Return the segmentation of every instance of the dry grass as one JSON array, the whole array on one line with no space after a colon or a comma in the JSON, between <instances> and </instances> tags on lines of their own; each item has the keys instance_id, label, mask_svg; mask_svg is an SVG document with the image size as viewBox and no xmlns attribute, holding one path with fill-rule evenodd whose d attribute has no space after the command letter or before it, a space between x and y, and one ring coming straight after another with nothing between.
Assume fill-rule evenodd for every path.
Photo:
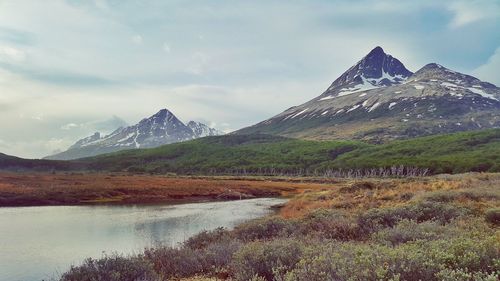
<instances>
[{"instance_id":1,"label":"dry grass","mask_svg":"<svg viewBox=\"0 0 500 281\"><path fill-rule=\"evenodd\" d=\"M289 182L282 178L271 179L263 178L198 177L173 177L145 175L82 173L54 174L42 173L0 173L0 206L81 204L96 203L139 203L162 202L177 202L203 200L248 198L257 197L290 196L300 193L307 189L334 189L335 183L308 182L297 179Z\"/></svg>"},{"instance_id":2,"label":"dry grass","mask_svg":"<svg viewBox=\"0 0 500 281\"><path fill-rule=\"evenodd\" d=\"M288 218L301 217L314 209L323 208L329 208L344 209L351 212L356 212L372 208L380 208L400 205L410 200L426 196L438 196L441 192L452 198L453 201L466 205L472 209L481 210L499 206L500 192L500 174L486 174L470 173L458 175L443 175L431 177L407 179L379 179L347 180L337 183L334 188L316 189L309 192L307 190L298 195L281 209L280 214L284 217ZM482 196L482 200L470 200Z\"/></svg>"}]
</instances>

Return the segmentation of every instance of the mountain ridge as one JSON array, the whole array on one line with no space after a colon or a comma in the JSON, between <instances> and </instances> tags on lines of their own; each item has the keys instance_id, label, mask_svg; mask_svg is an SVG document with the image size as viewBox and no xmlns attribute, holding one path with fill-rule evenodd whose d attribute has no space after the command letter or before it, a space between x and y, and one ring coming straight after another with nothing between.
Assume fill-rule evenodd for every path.
<instances>
[{"instance_id":1,"label":"mountain ridge","mask_svg":"<svg viewBox=\"0 0 500 281\"><path fill-rule=\"evenodd\" d=\"M384 142L388 140L409 138L420 136L485 128L500 128L500 89L494 85L471 76L454 71L435 63L429 63L414 73L405 68L400 61L383 52L382 48L376 47L366 56L336 79L328 89L317 97L300 105L292 107L275 116L249 127L238 130L235 134L261 133L308 139L355 139L373 142ZM381 83L387 77L386 73L392 73L394 79ZM395 67L388 70L387 65ZM367 75L366 68L371 74ZM392 63L383 63L388 60Z\"/></svg>"},{"instance_id":2,"label":"mountain ridge","mask_svg":"<svg viewBox=\"0 0 500 281\"><path fill-rule=\"evenodd\" d=\"M201 137L219 135L223 133L200 122L191 121L186 125L181 121L168 109L164 108L148 118L144 118L134 125L118 128L110 134L102 136L98 131L92 135L79 140L65 151L46 157L43 159L58 160L69 160L94 156L126 149L151 148L167 144L189 140Z\"/></svg>"}]
</instances>

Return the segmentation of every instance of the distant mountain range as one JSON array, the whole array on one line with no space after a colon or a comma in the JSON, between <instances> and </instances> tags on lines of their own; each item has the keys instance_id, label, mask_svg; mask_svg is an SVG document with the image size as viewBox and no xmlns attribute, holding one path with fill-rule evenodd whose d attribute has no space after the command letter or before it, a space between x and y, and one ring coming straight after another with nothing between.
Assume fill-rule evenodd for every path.
<instances>
[{"instance_id":1,"label":"distant mountain range","mask_svg":"<svg viewBox=\"0 0 500 281\"><path fill-rule=\"evenodd\" d=\"M223 133L200 122L191 121L185 124L178 119L173 113L166 109L162 109L151 117L143 119L138 123L132 126L119 128L110 134L103 136L98 132L88 137L79 140L67 150L44 158L54 160L68 160L93 156L127 149L144 148L150 148L172 143L185 141L208 136L222 135Z\"/></svg>"},{"instance_id":2,"label":"distant mountain range","mask_svg":"<svg viewBox=\"0 0 500 281\"><path fill-rule=\"evenodd\" d=\"M301 105L292 107L271 118L249 127L236 131L235 134L249 134L260 133L310 139L356 139L376 142L443 133L500 127L500 88L471 76L456 72L435 63L428 64L413 74L397 59L385 53L381 47L376 47L361 60L336 79L326 91L319 96Z\"/></svg>"}]
</instances>

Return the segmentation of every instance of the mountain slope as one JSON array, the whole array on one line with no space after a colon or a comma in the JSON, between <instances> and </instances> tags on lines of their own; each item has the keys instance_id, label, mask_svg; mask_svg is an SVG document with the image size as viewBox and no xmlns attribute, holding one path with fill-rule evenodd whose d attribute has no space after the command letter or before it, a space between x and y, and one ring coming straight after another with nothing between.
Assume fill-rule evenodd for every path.
<instances>
[{"instance_id":1,"label":"mountain slope","mask_svg":"<svg viewBox=\"0 0 500 281\"><path fill-rule=\"evenodd\" d=\"M375 142L382 142L392 139L398 139L443 133L500 127L500 89L489 83L483 82L476 78L447 69L437 64L429 64L413 74L409 71L396 59L384 53L381 48L377 47L358 63L343 74L321 95L303 104L289 109L267 120L235 132L237 134L263 133L311 139L357 139Z\"/></svg>"},{"instance_id":2,"label":"mountain slope","mask_svg":"<svg viewBox=\"0 0 500 281\"><path fill-rule=\"evenodd\" d=\"M500 129L483 130L422 137L405 140L391 141L385 144L369 144L357 141L321 141L301 140L269 135L229 135L209 137L147 149L136 149L117 152L88 158L69 161L33 160L10 157L0 158L0 170L49 171L53 170L106 171L193 174L245 174L274 175L279 174L308 175L317 174L322 175L326 170L345 171L350 169L367 171L394 166L416 167L428 169L430 173L458 173L472 171L500 172Z\"/></svg>"},{"instance_id":3,"label":"mountain slope","mask_svg":"<svg viewBox=\"0 0 500 281\"><path fill-rule=\"evenodd\" d=\"M190 121L187 126L179 120L173 113L166 109L163 109L150 117L141 120L138 124L123 128L119 128L110 134L103 137L98 133L80 140L73 145L66 151L50 156L45 159L67 160L93 156L105 153L113 152L126 149L145 148L149 148L167 144L189 140L205 136L218 135L220 132L201 123Z\"/></svg>"},{"instance_id":4,"label":"mountain slope","mask_svg":"<svg viewBox=\"0 0 500 281\"><path fill-rule=\"evenodd\" d=\"M245 172L258 174L273 173L312 173L316 170L321 173L327 170L335 170L384 168L401 165L429 169L431 173L454 173L472 171L500 171L500 129L484 130L423 137L374 145L356 141L318 141L300 140L268 135L230 135L210 137L181 143L172 144L150 149L130 150L79 160L88 164L88 168L96 170L166 173L171 172L183 174L228 174Z\"/></svg>"}]
</instances>

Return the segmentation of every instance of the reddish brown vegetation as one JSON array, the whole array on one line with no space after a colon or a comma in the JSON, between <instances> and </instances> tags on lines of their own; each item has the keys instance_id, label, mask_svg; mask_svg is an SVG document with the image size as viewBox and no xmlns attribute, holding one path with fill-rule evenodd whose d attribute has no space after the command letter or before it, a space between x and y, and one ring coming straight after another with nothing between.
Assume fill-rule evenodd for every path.
<instances>
[{"instance_id":1,"label":"reddish brown vegetation","mask_svg":"<svg viewBox=\"0 0 500 281\"><path fill-rule=\"evenodd\" d=\"M233 199L259 197L288 196L312 189L329 189L335 186L331 183L307 183L299 180L291 181L259 179L215 178L190 178L143 175L84 173L53 174L43 173L12 173L2 172L0 176L0 206L19 206L81 204L99 203L104 202L135 203L170 202L216 199Z\"/></svg>"}]
</instances>

